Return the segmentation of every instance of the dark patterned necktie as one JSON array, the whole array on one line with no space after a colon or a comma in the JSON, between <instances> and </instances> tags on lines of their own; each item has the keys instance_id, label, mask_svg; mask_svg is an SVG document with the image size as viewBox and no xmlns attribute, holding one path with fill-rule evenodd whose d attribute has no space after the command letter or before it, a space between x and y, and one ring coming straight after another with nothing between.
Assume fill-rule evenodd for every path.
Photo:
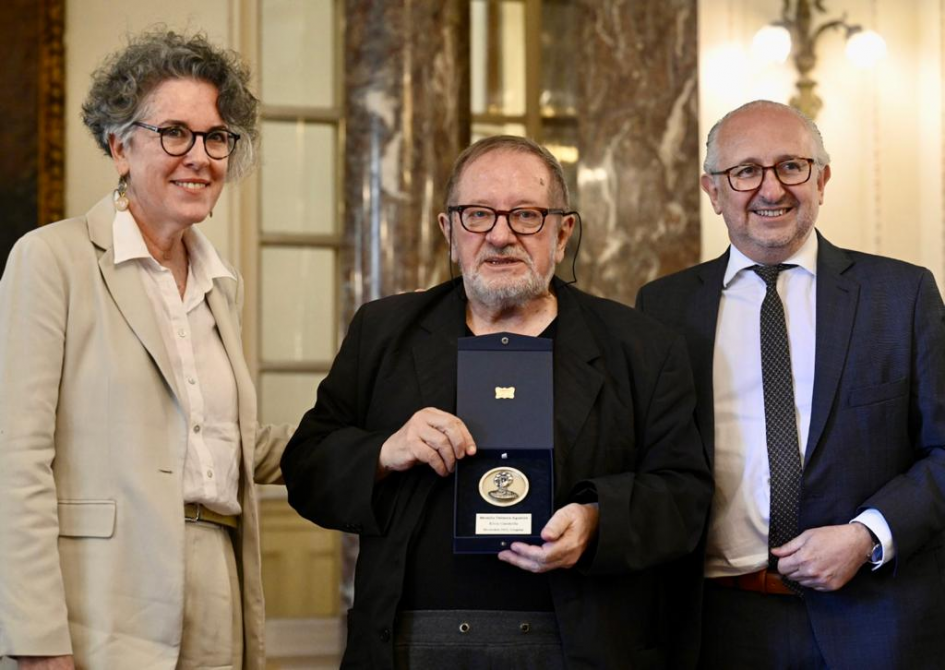
<instances>
[{"instance_id":1,"label":"dark patterned necktie","mask_svg":"<svg viewBox=\"0 0 945 670\"><path fill-rule=\"evenodd\" d=\"M751 269L765 281L766 292L760 311L761 356L766 435L770 474L770 511L769 548L781 546L798 535L798 512L802 472L799 448L789 343L783 306L777 291L777 280L780 272L796 266L785 264L768 266L755 265ZM777 558L769 553L769 569L776 570ZM791 587L799 591L798 584L784 580Z\"/></svg>"}]
</instances>

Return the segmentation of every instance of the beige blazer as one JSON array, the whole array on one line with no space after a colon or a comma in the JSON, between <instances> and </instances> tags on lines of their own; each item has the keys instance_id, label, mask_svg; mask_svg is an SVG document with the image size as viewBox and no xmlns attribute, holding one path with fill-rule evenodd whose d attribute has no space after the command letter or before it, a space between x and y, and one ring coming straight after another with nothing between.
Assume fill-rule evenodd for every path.
<instances>
[{"instance_id":1,"label":"beige blazer","mask_svg":"<svg viewBox=\"0 0 945 670\"><path fill-rule=\"evenodd\" d=\"M175 668L181 639L184 594L182 476L187 426L173 372L136 264L114 266L112 243L113 207L109 196L84 216L45 226L24 236L11 252L0 289L0 656L75 654L79 668ZM264 615L255 482L273 482L280 478L279 461L291 428L257 426L255 393L243 355L239 332L242 280L216 279L207 297L237 382L242 453L240 484L241 523L236 548L244 610L245 669L263 668Z\"/></svg>"}]
</instances>

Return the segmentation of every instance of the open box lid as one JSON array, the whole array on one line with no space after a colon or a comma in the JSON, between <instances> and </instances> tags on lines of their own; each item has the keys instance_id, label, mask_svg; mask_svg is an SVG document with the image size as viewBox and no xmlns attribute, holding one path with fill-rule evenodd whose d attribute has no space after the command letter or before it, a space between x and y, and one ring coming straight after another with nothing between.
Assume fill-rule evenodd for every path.
<instances>
[{"instance_id":1,"label":"open box lid","mask_svg":"<svg viewBox=\"0 0 945 670\"><path fill-rule=\"evenodd\" d=\"M457 415L467 426L479 449L553 449L553 340L506 333L498 333L484 336L459 338L458 342Z\"/></svg>"}]
</instances>

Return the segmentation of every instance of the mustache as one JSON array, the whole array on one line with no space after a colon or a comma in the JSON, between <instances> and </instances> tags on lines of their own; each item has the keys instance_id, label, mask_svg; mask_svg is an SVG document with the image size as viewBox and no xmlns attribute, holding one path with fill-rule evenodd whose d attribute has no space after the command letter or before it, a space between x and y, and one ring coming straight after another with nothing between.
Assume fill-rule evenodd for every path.
<instances>
[{"instance_id":1,"label":"mustache","mask_svg":"<svg viewBox=\"0 0 945 670\"><path fill-rule=\"evenodd\" d=\"M761 195L758 195L749 202L749 208L770 208L793 207L798 207L798 200L788 193L785 193L784 196L774 201L769 200Z\"/></svg>"},{"instance_id":2,"label":"mustache","mask_svg":"<svg viewBox=\"0 0 945 670\"><path fill-rule=\"evenodd\" d=\"M497 259L509 259L521 261L525 263L530 267L533 265L532 260L523 250L511 246L499 248L491 247L485 247L477 254L476 261L477 267L488 260Z\"/></svg>"}]
</instances>

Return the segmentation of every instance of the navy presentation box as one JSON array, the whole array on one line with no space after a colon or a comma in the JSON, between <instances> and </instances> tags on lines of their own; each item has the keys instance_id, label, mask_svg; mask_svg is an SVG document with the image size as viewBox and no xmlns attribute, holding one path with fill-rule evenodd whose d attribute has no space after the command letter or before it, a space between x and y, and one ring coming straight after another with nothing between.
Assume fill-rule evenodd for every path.
<instances>
[{"instance_id":1,"label":"navy presentation box","mask_svg":"<svg viewBox=\"0 0 945 670\"><path fill-rule=\"evenodd\" d=\"M486 336L459 338L458 343L457 416L464 421L477 445L477 455L458 460L455 475L454 528L453 553L497 553L514 541L541 544L540 532L552 514L554 486L553 465L553 343L551 339L500 333Z\"/></svg>"}]
</instances>

